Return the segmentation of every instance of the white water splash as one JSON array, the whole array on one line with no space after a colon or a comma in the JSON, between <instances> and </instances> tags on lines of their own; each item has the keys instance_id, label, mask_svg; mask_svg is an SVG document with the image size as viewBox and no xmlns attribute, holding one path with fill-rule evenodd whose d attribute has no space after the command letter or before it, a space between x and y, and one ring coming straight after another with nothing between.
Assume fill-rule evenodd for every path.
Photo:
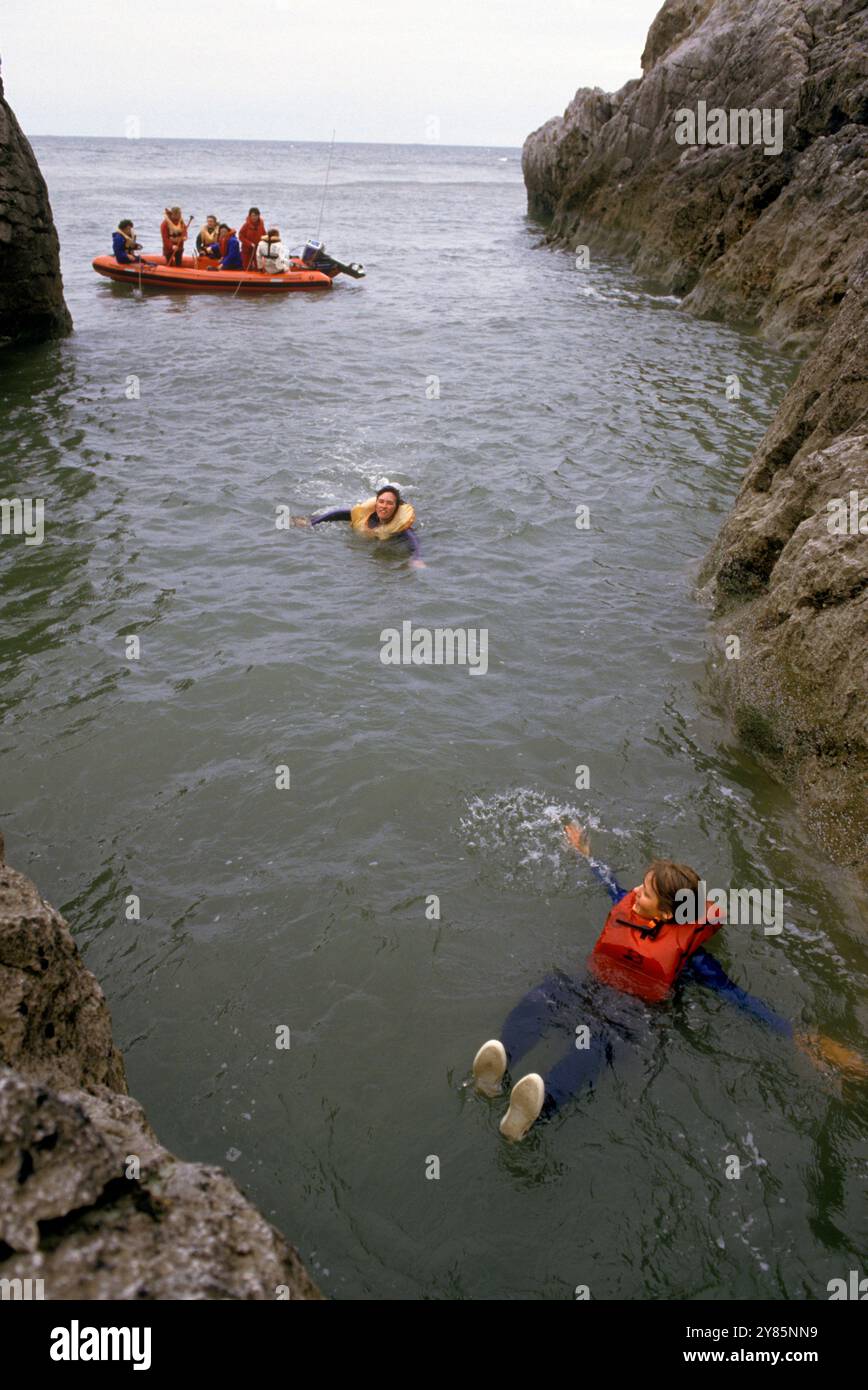
<instances>
[{"instance_id":1,"label":"white water splash","mask_svg":"<svg viewBox=\"0 0 868 1390\"><path fill-rule=\"evenodd\" d=\"M528 788L518 788L484 797L472 797L459 823L462 838L468 849L482 854L504 882L519 888L547 891L560 887L575 887L581 859L564 839L563 828L567 821L574 821L591 830L599 829L599 817L587 808L548 798L542 792Z\"/></svg>"}]
</instances>

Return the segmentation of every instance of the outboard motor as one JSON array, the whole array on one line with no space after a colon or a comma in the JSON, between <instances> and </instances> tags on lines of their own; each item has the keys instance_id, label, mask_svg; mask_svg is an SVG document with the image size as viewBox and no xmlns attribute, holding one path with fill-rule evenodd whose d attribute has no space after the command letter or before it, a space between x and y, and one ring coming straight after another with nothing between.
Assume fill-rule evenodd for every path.
<instances>
[{"instance_id":1,"label":"outboard motor","mask_svg":"<svg viewBox=\"0 0 868 1390\"><path fill-rule=\"evenodd\" d=\"M319 254L325 251L323 242L315 238L309 238L302 250L301 259L307 264L313 267Z\"/></svg>"},{"instance_id":2,"label":"outboard motor","mask_svg":"<svg viewBox=\"0 0 868 1390\"><path fill-rule=\"evenodd\" d=\"M315 238L309 238L299 255L305 265L312 269L320 271L333 278L342 272L356 279L365 278L365 269L361 263L342 263L326 253L323 242Z\"/></svg>"}]
</instances>

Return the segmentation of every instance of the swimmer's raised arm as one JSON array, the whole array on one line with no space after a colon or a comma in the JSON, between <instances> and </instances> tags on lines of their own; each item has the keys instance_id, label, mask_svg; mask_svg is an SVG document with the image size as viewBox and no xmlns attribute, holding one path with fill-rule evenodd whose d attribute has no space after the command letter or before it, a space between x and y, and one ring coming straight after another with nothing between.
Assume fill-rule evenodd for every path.
<instances>
[{"instance_id":1,"label":"swimmer's raised arm","mask_svg":"<svg viewBox=\"0 0 868 1390\"><path fill-rule=\"evenodd\" d=\"M568 841L576 851L586 857L590 858L590 843L588 834L581 826L569 821L564 827L564 833Z\"/></svg>"},{"instance_id":2,"label":"swimmer's raised arm","mask_svg":"<svg viewBox=\"0 0 868 1390\"><path fill-rule=\"evenodd\" d=\"M613 870L608 866L592 857L589 836L585 829L571 822L564 827L564 834L574 849L588 859L589 866L596 877L606 889L612 902L616 904L626 896L629 890L624 889L618 882Z\"/></svg>"}]
</instances>

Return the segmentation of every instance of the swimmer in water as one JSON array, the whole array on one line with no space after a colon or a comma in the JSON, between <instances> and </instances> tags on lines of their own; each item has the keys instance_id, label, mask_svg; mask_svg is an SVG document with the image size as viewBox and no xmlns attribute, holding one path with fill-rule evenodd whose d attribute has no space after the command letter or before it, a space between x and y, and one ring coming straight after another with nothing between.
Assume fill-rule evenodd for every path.
<instances>
[{"instance_id":1,"label":"swimmer in water","mask_svg":"<svg viewBox=\"0 0 868 1390\"><path fill-rule=\"evenodd\" d=\"M529 1072L513 1085L508 1109L500 1124L501 1133L509 1140L521 1140L540 1116L548 1117L579 1091L592 1086L604 1066L644 1032L646 1020L628 997L633 996L651 1004L665 1000L682 975L708 987L804 1050L817 1063L827 1062L858 1076L868 1076L868 1068L861 1057L820 1034L797 1033L792 1024L731 981L717 960L702 948L724 923L719 907L696 902L700 879L692 868L666 860L654 861L639 885L629 891L622 888L609 868L591 857L588 833L572 823L564 828L569 843L589 860L589 866L608 891L613 905L588 962L588 974L580 980L558 973L549 976L519 1002L506 1019L499 1039L488 1040L477 1052L472 1069L477 1089L488 1097L500 1096L505 1073L540 1040L545 1029L553 1024L563 1026L570 1036L569 1052L544 1076ZM695 908L685 913L680 906L686 902Z\"/></svg>"},{"instance_id":2,"label":"swimmer in water","mask_svg":"<svg viewBox=\"0 0 868 1390\"><path fill-rule=\"evenodd\" d=\"M299 526L314 526L331 521L349 521L354 531L369 539L384 541L399 537L406 544L410 557L410 564L416 568L424 568L420 550L420 544L414 528L415 512L412 506L402 499L399 489L392 485L385 485L378 490L375 496L350 509L333 509L313 517L292 517L293 524Z\"/></svg>"}]
</instances>

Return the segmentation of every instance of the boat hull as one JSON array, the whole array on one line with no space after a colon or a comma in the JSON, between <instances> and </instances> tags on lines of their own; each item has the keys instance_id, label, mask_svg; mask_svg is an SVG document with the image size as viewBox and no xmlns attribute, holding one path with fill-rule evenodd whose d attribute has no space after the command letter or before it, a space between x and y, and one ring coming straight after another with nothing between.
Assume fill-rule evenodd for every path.
<instances>
[{"instance_id":1,"label":"boat hull","mask_svg":"<svg viewBox=\"0 0 868 1390\"><path fill-rule=\"evenodd\" d=\"M298 268L276 276L263 273L199 268L199 259L185 257L181 266L169 266L161 256L144 255L141 268L136 264L122 265L112 256L97 256L91 264L97 273L120 283L132 284L135 288L189 292L279 294L294 291L332 288L332 279L324 273L308 269L298 262Z\"/></svg>"}]
</instances>

